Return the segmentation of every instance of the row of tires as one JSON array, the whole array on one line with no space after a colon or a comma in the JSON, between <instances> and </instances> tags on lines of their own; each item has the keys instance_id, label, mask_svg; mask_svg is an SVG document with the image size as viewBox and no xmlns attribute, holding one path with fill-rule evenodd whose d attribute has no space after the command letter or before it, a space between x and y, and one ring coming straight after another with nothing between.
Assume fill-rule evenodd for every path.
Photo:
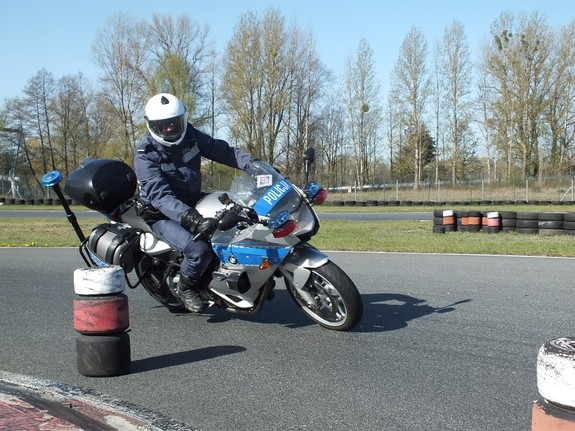
<instances>
[{"instance_id":1,"label":"row of tires","mask_svg":"<svg viewBox=\"0 0 575 431\"><path fill-rule=\"evenodd\" d=\"M125 288L125 272L119 265L110 267L77 269L74 273L74 287L76 295L73 302L74 328L78 334L76 339L77 369L80 374L90 377L106 377L122 375L129 372L131 364L131 352L129 332L129 314L128 297L123 293Z\"/></svg>"},{"instance_id":2,"label":"row of tires","mask_svg":"<svg viewBox=\"0 0 575 431\"><path fill-rule=\"evenodd\" d=\"M427 200L423 201L405 200L366 200L362 201L352 200L331 200L326 202L322 205L333 206L367 207L380 206L387 206L391 207L396 206L476 206L509 205L566 205L575 205L575 201L562 201L540 200L491 200L469 201L437 201Z\"/></svg>"},{"instance_id":3,"label":"row of tires","mask_svg":"<svg viewBox=\"0 0 575 431\"><path fill-rule=\"evenodd\" d=\"M465 232L477 232L481 231L489 233L509 232L511 231L523 234L556 235L561 234L575 235L575 213L551 212L526 212L504 211L465 211L443 210L434 210L433 233L442 233L458 231Z\"/></svg>"},{"instance_id":4,"label":"row of tires","mask_svg":"<svg viewBox=\"0 0 575 431\"><path fill-rule=\"evenodd\" d=\"M49 206L54 205L60 205L60 199L20 199L0 197L0 205L32 205L36 206L45 205ZM70 199L66 199L67 204L71 206L74 202Z\"/></svg>"}]
</instances>

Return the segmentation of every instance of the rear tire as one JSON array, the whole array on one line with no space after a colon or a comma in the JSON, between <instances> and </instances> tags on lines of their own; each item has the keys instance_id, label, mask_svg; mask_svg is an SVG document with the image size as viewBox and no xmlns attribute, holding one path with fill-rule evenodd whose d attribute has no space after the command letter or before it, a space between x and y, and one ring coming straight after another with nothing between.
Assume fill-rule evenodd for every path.
<instances>
[{"instance_id":1,"label":"rear tire","mask_svg":"<svg viewBox=\"0 0 575 431\"><path fill-rule=\"evenodd\" d=\"M345 272L331 261L317 268L310 269L311 275L303 288L315 298L315 304L309 304L300 296L294 286L286 280L287 289L296 303L309 318L325 328L340 331L346 331L355 327L361 320L363 313L363 305L361 297L355 285Z\"/></svg>"},{"instance_id":2,"label":"rear tire","mask_svg":"<svg viewBox=\"0 0 575 431\"><path fill-rule=\"evenodd\" d=\"M174 295L169 288L164 280L165 264L159 264L154 266L149 262L144 263L140 261L136 268L138 275L145 290L157 301L167 308L171 313L189 313L179 298Z\"/></svg>"}]
</instances>

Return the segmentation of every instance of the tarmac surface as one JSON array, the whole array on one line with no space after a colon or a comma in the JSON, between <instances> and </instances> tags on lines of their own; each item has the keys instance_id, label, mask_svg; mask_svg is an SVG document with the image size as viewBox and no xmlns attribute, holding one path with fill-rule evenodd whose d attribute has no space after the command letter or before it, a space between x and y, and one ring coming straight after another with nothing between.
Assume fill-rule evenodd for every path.
<instances>
[{"instance_id":1,"label":"tarmac surface","mask_svg":"<svg viewBox=\"0 0 575 431\"><path fill-rule=\"evenodd\" d=\"M27 376L0 371L0 430L13 431L164 431L195 431L186 425L145 409L86 390L50 381L37 379Z\"/></svg>"}]
</instances>

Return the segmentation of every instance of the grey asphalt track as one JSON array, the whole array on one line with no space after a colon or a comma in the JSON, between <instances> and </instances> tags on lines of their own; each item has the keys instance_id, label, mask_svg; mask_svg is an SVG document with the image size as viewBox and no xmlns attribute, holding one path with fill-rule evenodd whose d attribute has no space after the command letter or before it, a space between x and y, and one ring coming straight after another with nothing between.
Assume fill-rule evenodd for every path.
<instances>
[{"instance_id":1,"label":"grey asphalt track","mask_svg":"<svg viewBox=\"0 0 575 431\"><path fill-rule=\"evenodd\" d=\"M427 430L480 431L495 429L518 431L530 429L532 401L537 398L536 363L538 349L547 340L573 334L573 259L372 253L329 253L333 260L345 269L358 286L365 304L364 320L354 332L340 333L319 328L299 312L280 282L275 297L255 316L231 315L217 309L204 316L174 315L156 304L141 288L129 290L132 360L130 374L109 378L87 378L76 372L75 333L72 326L73 270L84 265L75 249L0 249L0 346L0 370L81 389L146 409L190 427L207 431L224 430Z\"/></svg>"}]
</instances>

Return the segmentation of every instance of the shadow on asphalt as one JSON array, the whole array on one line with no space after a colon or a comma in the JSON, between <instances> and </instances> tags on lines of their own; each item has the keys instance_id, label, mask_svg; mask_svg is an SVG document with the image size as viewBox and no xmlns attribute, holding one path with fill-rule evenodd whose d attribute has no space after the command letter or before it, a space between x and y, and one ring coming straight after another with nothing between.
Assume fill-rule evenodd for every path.
<instances>
[{"instance_id":1,"label":"shadow on asphalt","mask_svg":"<svg viewBox=\"0 0 575 431\"><path fill-rule=\"evenodd\" d=\"M441 307L431 307L425 300L404 294L384 293L380 294L363 294L362 298L364 306L363 318L358 326L350 332L382 332L396 330L406 327L410 321L433 314L449 313L456 310L456 306L470 302L472 299L466 299ZM219 323L235 319L240 319L259 323L280 324L290 328L298 328L315 325L295 304L286 290L277 290L272 301L265 304L259 314L252 315L230 314L221 310L215 311L208 321L212 323Z\"/></svg>"},{"instance_id":2,"label":"shadow on asphalt","mask_svg":"<svg viewBox=\"0 0 575 431\"><path fill-rule=\"evenodd\" d=\"M234 354L246 351L246 348L239 346L216 346L180 352L131 361L130 373L137 373L144 372L181 365L215 358L227 355Z\"/></svg>"},{"instance_id":3,"label":"shadow on asphalt","mask_svg":"<svg viewBox=\"0 0 575 431\"><path fill-rule=\"evenodd\" d=\"M355 330L357 332L383 332L401 329L408 326L408 322L415 319L431 315L437 313L448 313L456 310L455 306L470 302L472 299L466 299L441 307L433 307L425 303L425 300L402 294L372 294L370 295L362 295L364 302L364 312L363 319Z\"/></svg>"}]
</instances>

